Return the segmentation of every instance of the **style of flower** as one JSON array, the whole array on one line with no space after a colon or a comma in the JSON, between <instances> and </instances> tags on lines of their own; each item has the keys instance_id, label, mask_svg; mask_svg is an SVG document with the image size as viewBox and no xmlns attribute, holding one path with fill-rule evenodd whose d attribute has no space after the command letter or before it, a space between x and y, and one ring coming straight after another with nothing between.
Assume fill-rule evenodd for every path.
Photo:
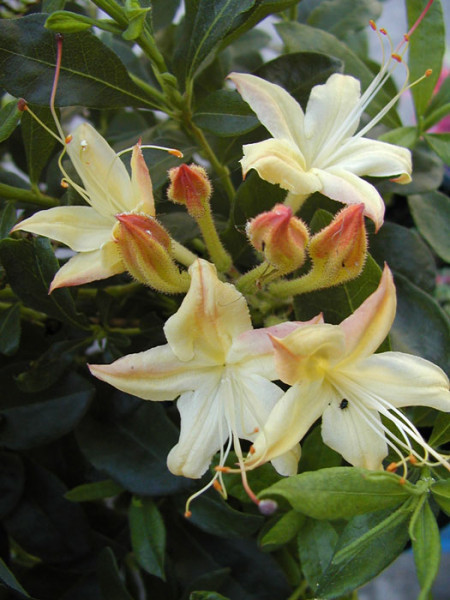
<instances>
[{"instance_id":1,"label":"style of flower","mask_svg":"<svg viewBox=\"0 0 450 600\"><path fill-rule=\"evenodd\" d=\"M302 324L289 322L269 328L253 330L246 301L233 285L219 281L214 265L198 258L190 267L191 285L179 309L165 324L164 329L168 344L143 352L126 356L109 365L89 365L93 375L121 390L147 400L160 401L179 399L177 404L181 417L180 440L168 455L168 467L173 474L199 479L206 471L215 453L220 450L219 469L210 484L218 477L232 445L241 464L243 460L239 439L253 440L283 392L272 380L277 379L273 358L273 350L269 334L282 338ZM297 442L272 461L275 467L282 475L295 473L299 455Z\"/></svg>"},{"instance_id":2,"label":"style of flower","mask_svg":"<svg viewBox=\"0 0 450 600\"><path fill-rule=\"evenodd\" d=\"M151 179L139 145L134 146L131 161L131 179L124 164L102 136L90 124L82 123L65 141L65 147L71 161L83 183L84 189L67 177L62 181L68 180L90 206L61 206L38 212L16 225L12 231L21 230L45 236L65 244L77 252L56 274L50 286L50 292L55 288L78 285L92 281L109 277L125 270L119 250L113 239L112 232L117 221L114 215L129 212L141 212L153 217L155 213Z\"/></svg>"},{"instance_id":3,"label":"style of flower","mask_svg":"<svg viewBox=\"0 0 450 600\"><path fill-rule=\"evenodd\" d=\"M390 447L399 455L401 463L406 464L403 452L421 461L431 455L439 462L450 468L441 456L425 442L417 429L398 408L406 406L428 406L446 412L450 411L449 380L441 369L425 359L399 352L374 353L386 337L394 319L396 308L396 294L391 272L386 265L378 289L363 302L357 310L339 325L317 324L300 328L283 338L272 337L275 350L275 362L280 379L292 386L275 406L254 445L246 463L249 468L276 457L301 440L315 421L322 415L322 436L324 443L339 453L352 465L372 469L380 469ZM411 441L423 448L425 456L421 457Z\"/></svg>"},{"instance_id":4,"label":"style of flower","mask_svg":"<svg viewBox=\"0 0 450 600\"><path fill-rule=\"evenodd\" d=\"M373 220L378 229L382 224L384 215L384 202L374 186L362 179L362 176L381 177L395 177L397 183L408 183L411 179L411 156L409 150L395 145L363 137L366 132L378 122L393 104L389 103L366 127L356 133L362 113L383 84L388 62L361 97L360 81L351 76L339 74L332 74L324 85L313 86L305 112L294 98L280 86L255 76L241 73L233 73L228 76L235 84L238 91L273 137L264 141L243 146L244 156L241 162L244 175L251 169L255 169L261 178L289 191L287 202L296 210L305 198L316 191L330 198L346 204L364 203L366 216Z\"/></svg>"}]
</instances>

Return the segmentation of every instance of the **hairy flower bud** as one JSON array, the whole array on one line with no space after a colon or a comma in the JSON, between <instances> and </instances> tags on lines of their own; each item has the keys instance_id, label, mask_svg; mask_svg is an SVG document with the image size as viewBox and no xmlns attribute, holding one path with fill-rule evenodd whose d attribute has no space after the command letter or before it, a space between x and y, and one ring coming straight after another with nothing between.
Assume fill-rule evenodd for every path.
<instances>
[{"instance_id":1,"label":"hairy flower bud","mask_svg":"<svg viewBox=\"0 0 450 600\"><path fill-rule=\"evenodd\" d=\"M155 218L140 214L130 213L116 214L117 222L113 230L113 238L117 245L126 268L135 279L160 291L168 293L181 293L188 290L190 279L188 273L181 273L171 257L171 239L168 233Z\"/></svg>"},{"instance_id":2,"label":"hairy flower bud","mask_svg":"<svg viewBox=\"0 0 450 600\"><path fill-rule=\"evenodd\" d=\"M290 272L300 267L305 262L305 249L309 236L308 229L301 219L293 216L292 209L282 204L276 204L272 210L262 213L247 223L246 232L251 243L255 248L263 253L267 261L284 273Z\"/></svg>"},{"instance_id":3,"label":"hairy flower bud","mask_svg":"<svg viewBox=\"0 0 450 600\"><path fill-rule=\"evenodd\" d=\"M367 236L364 221L364 204L355 204L347 207L340 211L329 225L312 237L308 249L313 265L312 271L315 275L316 282L321 282L321 287L327 287L337 285L356 278L362 271L366 259L367 249Z\"/></svg>"},{"instance_id":4,"label":"hairy flower bud","mask_svg":"<svg viewBox=\"0 0 450 600\"><path fill-rule=\"evenodd\" d=\"M189 166L183 163L180 167L176 167L169 170L170 185L167 193L170 200L176 203L184 204L192 217L197 218L203 216L208 206L212 190L210 181L206 172L202 167L195 165Z\"/></svg>"}]
</instances>

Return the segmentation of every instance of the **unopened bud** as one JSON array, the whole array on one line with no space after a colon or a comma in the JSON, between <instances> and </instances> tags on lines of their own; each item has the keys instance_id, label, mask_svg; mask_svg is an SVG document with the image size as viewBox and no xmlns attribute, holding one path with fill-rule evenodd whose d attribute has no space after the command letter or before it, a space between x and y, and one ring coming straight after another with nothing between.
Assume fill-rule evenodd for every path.
<instances>
[{"instance_id":1,"label":"unopened bud","mask_svg":"<svg viewBox=\"0 0 450 600\"><path fill-rule=\"evenodd\" d=\"M192 217L198 218L203 216L208 206L212 190L210 181L206 172L203 168L197 165L190 165L182 164L181 166L170 169L169 172L170 185L167 193L170 200L176 203L184 204Z\"/></svg>"},{"instance_id":2,"label":"unopened bud","mask_svg":"<svg viewBox=\"0 0 450 600\"><path fill-rule=\"evenodd\" d=\"M266 260L284 273L290 272L300 267L305 262L305 249L309 236L308 229L301 219L294 216L290 207L278 203L272 210L262 213L247 223L246 230L247 235L252 245L264 254Z\"/></svg>"},{"instance_id":3,"label":"unopened bud","mask_svg":"<svg viewBox=\"0 0 450 600\"><path fill-rule=\"evenodd\" d=\"M126 268L135 279L160 291L168 293L179 293L186 292L189 286L190 278L186 272L181 274L171 256L171 239L168 233L155 218L140 214L129 213L115 215L118 221L113 230L113 237L119 248L121 256Z\"/></svg>"},{"instance_id":4,"label":"unopened bud","mask_svg":"<svg viewBox=\"0 0 450 600\"><path fill-rule=\"evenodd\" d=\"M364 266L367 252L367 237L364 222L364 204L356 204L345 208L337 214L331 223L312 238L308 249L313 265L312 271L320 287L328 287L340 284L355 278L360 274Z\"/></svg>"}]
</instances>

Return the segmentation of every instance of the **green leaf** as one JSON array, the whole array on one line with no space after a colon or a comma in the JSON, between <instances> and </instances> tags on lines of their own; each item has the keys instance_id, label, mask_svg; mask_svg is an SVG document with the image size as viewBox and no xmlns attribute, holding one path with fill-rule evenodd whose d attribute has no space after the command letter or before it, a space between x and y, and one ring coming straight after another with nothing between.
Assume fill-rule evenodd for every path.
<instances>
[{"instance_id":1,"label":"green leaf","mask_svg":"<svg viewBox=\"0 0 450 600\"><path fill-rule=\"evenodd\" d=\"M307 519L304 523L297 537L297 544L302 570L311 589L316 589L319 580L332 558L338 538L338 534L332 525L326 521L319 521L312 519Z\"/></svg>"},{"instance_id":2,"label":"green leaf","mask_svg":"<svg viewBox=\"0 0 450 600\"><path fill-rule=\"evenodd\" d=\"M385 142L406 147L407 148L412 148L415 144L417 140L418 134L417 127L413 126L406 126L402 127L398 127L388 132L381 135L378 139Z\"/></svg>"},{"instance_id":3,"label":"green leaf","mask_svg":"<svg viewBox=\"0 0 450 600\"><path fill-rule=\"evenodd\" d=\"M446 77L441 83L438 91L433 95L429 104L428 104L423 125L424 132L437 123L442 119L450 114L450 78Z\"/></svg>"},{"instance_id":4,"label":"green leaf","mask_svg":"<svg viewBox=\"0 0 450 600\"><path fill-rule=\"evenodd\" d=\"M443 58L446 44L444 18L440 0L435 0L430 7L424 18L411 36L408 51L408 61L410 72L410 80L413 82L424 74L428 69L432 69L432 74L411 89L415 106L417 119L419 123L422 116L432 95L441 71ZM426 6L428 0L406 0L408 27L412 27Z\"/></svg>"},{"instance_id":5,"label":"green leaf","mask_svg":"<svg viewBox=\"0 0 450 600\"><path fill-rule=\"evenodd\" d=\"M450 198L442 193L435 191L426 194L409 196L408 201L414 220L420 232L437 254L447 262L450 262Z\"/></svg>"},{"instance_id":6,"label":"green leaf","mask_svg":"<svg viewBox=\"0 0 450 600\"><path fill-rule=\"evenodd\" d=\"M438 572L439 568L441 552L441 547L439 529L434 515L427 500L422 505L418 514L414 514L411 523L410 531L415 564L418 579L421 587L421 591L418 600L427 600L433 584Z\"/></svg>"},{"instance_id":7,"label":"green leaf","mask_svg":"<svg viewBox=\"0 0 450 600\"><path fill-rule=\"evenodd\" d=\"M446 371L449 366L448 342L450 333L450 323L448 317L433 298L399 274L395 273L395 280L397 295L397 310L395 320L390 333L392 348L397 351L418 355L438 365Z\"/></svg>"},{"instance_id":8,"label":"green leaf","mask_svg":"<svg viewBox=\"0 0 450 600\"><path fill-rule=\"evenodd\" d=\"M332 467L302 474L284 479L264 490L261 496L265 497L280 496L286 499L294 509L313 518L330 520L350 517L363 513L399 505L407 499L415 491L413 486L407 482L403 484L400 477L394 474L385 472L373 472L365 469L352 467Z\"/></svg>"},{"instance_id":9,"label":"green leaf","mask_svg":"<svg viewBox=\"0 0 450 600\"><path fill-rule=\"evenodd\" d=\"M68 34L81 32L89 29L96 24L96 20L90 18L84 15L67 11L59 11L59 10L52 13L47 19L45 23L45 28L62 34Z\"/></svg>"},{"instance_id":10,"label":"green leaf","mask_svg":"<svg viewBox=\"0 0 450 600\"><path fill-rule=\"evenodd\" d=\"M9 138L15 129L17 125L20 120L22 113L17 107L17 100L12 100L0 109L0 143Z\"/></svg>"},{"instance_id":11,"label":"green leaf","mask_svg":"<svg viewBox=\"0 0 450 600\"><path fill-rule=\"evenodd\" d=\"M435 134L425 134L424 138L429 145L434 151L442 160L445 164L450 165L450 133L437 133Z\"/></svg>"},{"instance_id":12,"label":"green leaf","mask_svg":"<svg viewBox=\"0 0 450 600\"><path fill-rule=\"evenodd\" d=\"M16 207L14 202L7 202L4 206L0 213L0 240L1 240L8 236L12 228L15 224L17 219L16 212Z\"/></svg>"},{"instance_id":13,"label":"green leaf","mask_svg":"<svg viewBox=\"0 0 450 600\"><path fill-rule=\"evenodd\" d=\"M303 24L290 22L277 23L276 28L286 47L286 52L319 52L342 60L344 64L344 72L357 77L360 81L364 91L370 84L374 78L374 74L357 55L352 52L347 46L330 33ZM389 102L390 98L384 90L380 90L367 109L368 113L373 116L379 112ZM397 127L401 125L401 121L395 111L391 110L384 118L383 122L392 127Z\"/></svg>"},{"instance_id":14,"label":"green leaf","mask_svg":"<svg viewBox=\"0 0 450 600\"><path fill-rule=\"evenodd\" d=\"M48 290L51 282L59 266L54 254L49 240L45 238L37 238L32 241L24 239L19 240L6 238L0 242L0 258L7 275L9 283L15 294L23 301L25 305L54 317L77 328L87 329L85 318L77 312L73 298L68 289L57 289L49 295Z\"/></svg>"},{"instance_id":15,"label":"green leaf","mask_svg":"<svg viewBox=\"0 0 450 600\"><path fill-rule=\"evenodd\" d=\"M73 429L86 412L92 399L94 390L91 383L75 373L71 373L64 379L46 390L35 395L21 392L13 382L11 368L5 368L0 373L1 388L8 394L0 411L2 422L0 430L0 444L12 449L22 450L35 447L44 444L61 437Z\"/></svg>"},{"instance_id":16,"label":"green leaf","mask_svg":"<svg viewBox=\"0 0 450 600\"><path fill-rule=\"evenodd\" d=\"M21 459L18 455L8 452L0 452L0 518L2 519L14 509L23 492L25 479L23 463Z\"/></svg>"},{"instance_id":17,"label":"green leaf","mask_svg":"<svg viewBox=\"0 0 450 600\"><path fill-rule=\"evenodd\" d=\"M342 461L342 457L336 452L322 442L321 427L315 427L302 442L302 450L299 465L299 472L312 471L328 467L335 467L340 465Z\"/></svg>"},{"instance_id":18,"label":"green leaf","mask_svg":"<svg viewBox=\"0 0 450 600\"><path fill-rule=\"evenodd\" d=\"M391 222L385 222L379 231L370 237L369 247L372 256L382 268L386 261L390 268L404 276L421 289L429 293L433 293L436 283L436 268L435 259L431 251L420 235L416 231Z\"/></svg>"},{"instance_id":19,"label":"green leaf","mask_svg":"<svg viewBox=\"0 0 450 600\"><path fill-rule=\"evenodd\" d=\"M259 125L258 120L248 105L236 91L218 90L207 96L194 113L193 119L196 125L201 128L222 137L240 135L253 129Z\"/></svg>"},{"instance_id":20,"label":"green leaf","mask_svg":"<svg viewBox=\"0 0 450 600\"><path fill-rule=\"evenodd\" d=\"M283 201L286 194L286 192L279 187L269 183L259 177L255 171L251 171L238 188L235 199L235 222L237 227L244 228L247 221L258 214L271 209L275 204Z\"/></svg>"},{"instance_id":21,"label":"green leaf","mask_svg":"<svg viewBox=\"0 0 450 600\"><path fill-rule=\"evenodd\" d=\"M105 600L134 600L126 588L119 573L118 566L114 555L110 547L105 547L100 553L98 559L98 577L102 599Z\"/></svg>"},{"instance_id":22,"label":"green leaf","mask_svg":"<svg viewBox=\"0 0 450 600\"><path fill-rule=\"evenodd\" d=\"M124 106L155 106L154 101L147 98L145 94L130 78L124 66L113 51L108 48L95 36L87 31L66 36L64 42L63 55L56 104L60 106L78 105L96 108L112 108ZM53 33L44 28L46 15L34 14L16 19L0 21L0 83L8 92L17 97L24 97L29 103L48 106L55 71L56 49Z\"/></svg>"},{"instance_id":23,"label":"green leaf","mask_svg":"<svg viewBox=\"0 0 450 600\"><path fill-rule=\"evenodd\" d=\"M449 479L445 480L441 480L434 482L431 488L431 492L434 498L441 509L448 515L450 515L450 480Z\"/></svg>"},{"instance_id":24,"label":"green leaf","mask_svg":"<svg viewBox=\"0 0 450 600\"><path fill-rule=\"evenodd\" d=\"M180 3L180 0L152 0L152 10L151 14L152 22L152 27L155 32L172 24Z\"/></svg>"},{"instance_id":25,"label":"green leaf","mask_svg":"<svg viewBox=\"0 0 450 600\"><path fill-rule=\"evenodd\" d=\"M150 498L143 498L133 497L130 505L129 514L129 520L132 548L136 559L138 563L144 570L150 574L165 580L164 565L166 534L164 523L160 513L155 503Z\"/></svg>"},{"instance_id":26,"label":"green leaf","mask_svg":"<svg viewBox=\"0 0 450 600\"><path fill-rule=\"evenodd\" d=\"M56 144L55 138L38 122L25 110L22 118L21 127L28 167L28 173L32 184L37 184L44 168L47 164L52 154ZM38 118L51 129L55 129L53 118L50 109L46 107L31 106L31 108Z\"/></svg>"},{"instance_id":27,"label":"green leaf","mask_svg":"<svg viewBox=\"0 0 450 600\"><path fill-rule=\"evenodd\" d=\"M260 545L264 550L271 551L281 546L285 545L296 536L303 523L304 517L294 510L291 510L284 514L273 524L267 529L259 541Z\"/></svg>"},{"instance_id":28,"label":"green leaf","mask_svg":"<svg viewBox=\"0 0 450 600\"><path fill-rule=\"evenodd\" d=\"M333 34L339 38L344 38L357 31L366 28L369 20L376 20L381 14L382 10L382 6L378 0L358 0L358 3L353 0L329 0L326 2L321 2L317 7L312 10L307 19L308 25L325 30Z\"/></svg>"},{"instance_id":29,"label":"green leaf","mask_svg":"<svg viewBox=\"0 0 450 600\"><path fill-rule=\"evenodd\" d=\"M110 479L91 483L82 484L68 491L64 496L67 499L73 502L82 502L95 501L116 496L123 492L124 488L113 480Z\"/></svg>"},{"instance_id":30,"label":"green leaf","mask_svg":"<svg viewBox=\"0 0 450 600\"><path fill-rule=\"evenodd\" d=\"M216 592L210 591L195 591L190 594L189 599L190 600L229 600L228 598Z\"/></svg>"},{"instance_id":31,"label":"green leaf","mask_svg":"<svg viewBox=\"0 0 450 600\"><path fill-rule=\"evenodd\" d=\"M16 304L4 311L0 312L0 353L7 355L7 356L12 355L16 352L19 346L21 330L20 315L20 306Z\"/></svg>"},{"instance_id":32,"label":"green leaf","mask_svg":"<svg viewBox=\"0 0 450 600\"><path fill-rule=\"evenodd\" d=\"M355 517L344 530L338 542L338 548L331 561L330 565L319 580L315 593L318 597L332 599L347 593L362 585L377 575L397 557L403 549L408 539L408 526L411 510L410 506L403 506L387 516L385 511L378 511L374 513Z\"/></svg>"},{"instance_id":33,"label":"green leaf","mask_svg":"<svg viewBox=\"0 0 450 600\"><path fill-rule=\"evenodd\" d=\"M439 413L436 420L429 440L429 444L434 447L440 446L449 442L450 440L450 414L446 413Z\"/></svg>"},{"instance_id":34,"label":"green leaf","mask_svg":"<svg viewBox=\"0 0 450 600\"><path fill-rule=\"evenodd\" d=\"M31 598L24 588L20 584L1 558L0 559L0 582L8 588L12 590L21 594L27 598Z\"/></svg>"}]
</instances>

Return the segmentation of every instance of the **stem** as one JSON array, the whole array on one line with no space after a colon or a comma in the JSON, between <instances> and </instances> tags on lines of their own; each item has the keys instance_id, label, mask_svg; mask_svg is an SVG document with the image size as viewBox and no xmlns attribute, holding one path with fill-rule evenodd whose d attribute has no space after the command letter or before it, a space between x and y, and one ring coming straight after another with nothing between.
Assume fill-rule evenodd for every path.
<instances>
[{"instance_id":1,"label":"stem","mask_svg":"<svg viewBox=\"0 0 450 600\"><path fill-rule=\"evenodd\" d=\"M311 194L295 194L289 191L284 201L285 205L291 208L294 214L300 209L306 200Z\"/></svg>"},{"instance_id":2,"label":"stem","mask_svg":"<svg viewBox=\"0 0 450 600\"><path fill-rule=\"evenodd\" d=\"M279 271L272 265L270 265L266 260L240 277L234 284L240 292L245 293L250 291L252 286L256 284L258 280L263 281L269 280L280 275Z\"/></svg>"},{"instance_id":3,"label":"stem","mask_svg":"<svg viewBox=\"0 0 450 600\"><path fill-rule=\"evenodd\" d=\"M154 100L155 104L155 108L160 109L166 106L166 99L164 95L158 90L137 76L130 72L128 74L135 84L139 86L146 94Z\"/></svg>"},{"instance_id":4,"label":"stem","mask_svg":"<svg viewBox=\"0 0 450 600\"><path fill-rule=\"evenodd\" d=\"M326 287L323 285L317 285L317 276L313 269L301 277L287 281L276 282L269 287L269 292L273 295L279 298L284 298L309 292Z\"/></svg>"},{"instance_id":5,"label":"stem","mask_svg":"<svg viewBox=\"0 0 450 600\"><path fill-rule=\"evenodd\" d=\"M42 194L38 194L30 190L19 188L2 183L0 183L0 195L8 200L15 200L27 203L34 204L43 208L51 208L59 205L59 201L55 198Z\"/></svg>"},{"instance_id":6,"label":"stem","mask_svg":"<svg viewBox=\"0 0 450 600\"><path fill-rule=\"evenodd\" d=\"M49 317L45 314L26 307L20 305L20 313L21 317L27 320L37 324L42 325L42 321L45 321ZM4 302L0 302L0 310L6 310L11 308L12 304Z\"/></svg>"},{"instance_id":7,"label":"stem","mask_svg":"<svg viewBox=\"0 0 450 600\"><path fill-rule=\"evenodd\" d=\"M110 295L117 298L123 297L138 290L142 289L142 284L134 281L129 283L120 285L108 286L103 290ZM86 288L80 287L77 291L77 296L79 299L88 298L95 298L98 291L96 288Z\"/></svg>"},{"instance_id":8,"label":"stem","mask_svg":"<svg viewBox=\"0 0 450 600\"><path fill-rule=\"evenodd\" d=\"M294 591L288 598L287 600L297 600L302 597L304 593L308 587L308 583L305 579Z\"/></svg>"},{"instance_id":9,"label":"stem","mask_svg":"<svg viewBox=\"0 0 450 600\"><path fill-rule=\"evenodd\" d=\"M196 218L197 223L200 229L208 251L213 262L219 271L224 272L228 272L232 264L232 259L224 247L219 237L214 223L209 205L205 209L204 215Z\"/></svg>"},{"instance_id":10,"label":"stem","mask_svg":"<svg viewBox=\"0 0 450 600\"><path fill-rule=\"evenodd\" d=\"M139 335L143 332L142 331L141 329L137 327L133 328L129 328L111 327L113 328L109 328L105 331L108 333L119 333L125 335L131 336L135 335Z\"/></svg>"},{"instance_id":11,"label":"stem","mask_svg":"<svg viewBox=\"0 0 450 600\"><path fill-rule=\"evenodd\" d=\"M188 267L199 257L184 246L172 238L171 245L173 258L185 266Z\"/></svg>"}]
</instances>

